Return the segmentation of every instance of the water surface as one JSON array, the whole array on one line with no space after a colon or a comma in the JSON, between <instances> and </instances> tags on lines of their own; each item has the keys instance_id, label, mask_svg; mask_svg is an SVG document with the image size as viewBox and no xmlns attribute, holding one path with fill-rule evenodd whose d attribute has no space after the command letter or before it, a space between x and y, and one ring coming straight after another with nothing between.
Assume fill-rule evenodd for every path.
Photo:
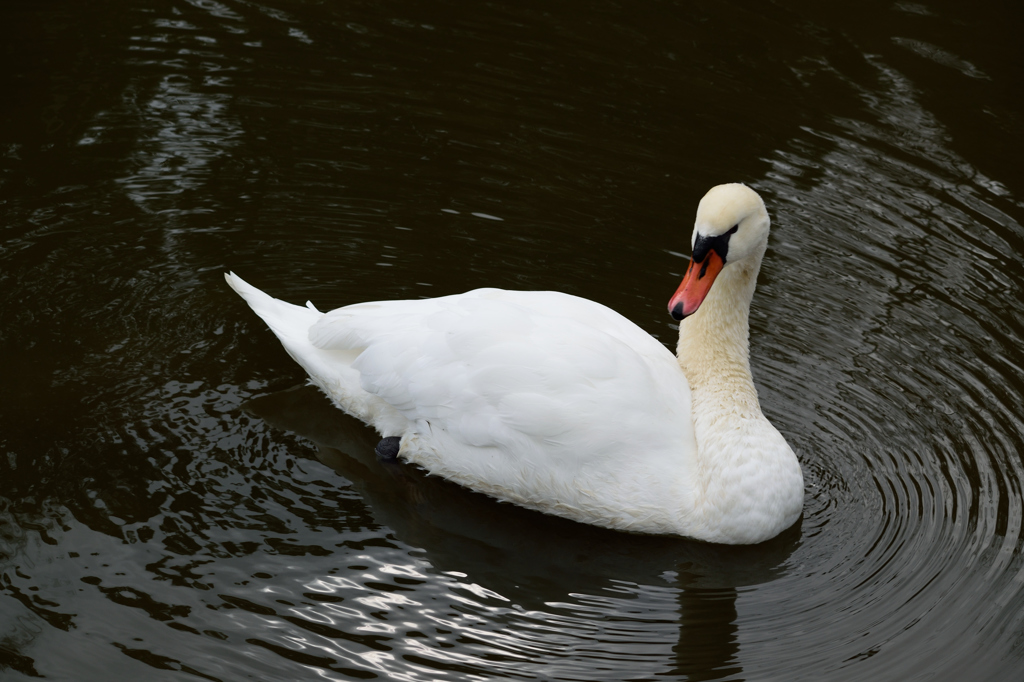
<instances>
[{"instance_id":1,"label":"water surface","mask_svg":"<svg viewBox=\"0 0 1024 682\"><path fill-rule=\"evenodd\" d=\"M198 679L895 680L1013 679L1024 662L1024 562L1021 557L1024 371L1022 154L1024 122L1017 43L1021 16L1003 3L902 2L814 3L464 3L147 0L131 3L9 2L0 11L6 69L0 75L0 346L4 363L0 410L0 671L5 679ZM751 316L753 369L764 410L798 453L806 478L805 513L799 525L763 546L735 548L620 534L523 511L373 458L374 433L327 406L257 318L222 284L228 268L276 296L325 308L365 300L443 295L481 286L567 291L605 303L672 346L676 331L664 307L683 272L695 205L708 186L745 181L763 194L774 228Z\"/></svg>"}]
</instances>

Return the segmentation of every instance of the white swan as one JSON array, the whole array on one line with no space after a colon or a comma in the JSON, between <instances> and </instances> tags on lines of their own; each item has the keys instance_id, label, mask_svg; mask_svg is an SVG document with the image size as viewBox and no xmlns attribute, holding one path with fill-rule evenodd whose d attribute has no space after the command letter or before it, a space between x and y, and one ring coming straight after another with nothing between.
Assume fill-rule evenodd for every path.
<instances>
[{"instance_id":1,"label":"white swan","mask_svg":"<svg viewBox=\"0 0 1024 682\"><path fill-rule=\"evenodd\" d=\"M267 323L290 354L339 408L373 426L383 437L380 450L398 449L398 456L474 490L530 508L587 523L635 532L679 535L716 543L745 544L768 540L794 523L802 512L803 478L795 454L760 409L748 362L748 313L771 224L761 197L741 183L713 187L699 203L693 235L693 258L668 310L681 321L677 357L629 320L598 303L557 292L524 292L484 289L433 299L360 303L325 313L273 299L231 273L225 279Z\"/></svg>"}]
</instances>

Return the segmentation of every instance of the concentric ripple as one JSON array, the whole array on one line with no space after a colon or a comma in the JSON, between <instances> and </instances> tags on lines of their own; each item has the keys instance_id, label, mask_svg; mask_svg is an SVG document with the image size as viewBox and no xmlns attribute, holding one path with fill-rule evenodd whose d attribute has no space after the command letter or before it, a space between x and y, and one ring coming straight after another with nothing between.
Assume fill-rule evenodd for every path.
<instances>
[{"instance_id":1,"label":"concentric ripple","mask_svg":"<svg viewBox=\"0 0 1024 682\"><path fill-rule=\"evenodd\" d=\"M770 185L786 208L776 214L776 256L766 266L772 275L770 316L792 322L780 326L762 322L762 384L770 388L765 402L799 406L795 413L781 410L770 416L786 433L786 419L813 421L815 427L794 443L804 455L811 499L804 523L805 544L792 560L814 564L822 601L801 603L797 614L761 609L758 630L802 637L808 665L835 649L835 673L847 667L876 671L890 679L910 679L919 674L919 662L899 656L901 647L923 647L938 670L965 672L977 663L942 645L937 631L975 642L978 649L1015 646L1021 616L977 613L978 603L1021 603L1022 452L1024 448L1024 425L1018 413L1023 373L1018 361L1022 264L1019 248L1024 231L1005 211L1019 211L990 180L944 148L941 128L917 103L920 95L900 74L875 62L884 91L864 95L881 123L870 125L840 119L828 130L812 130L777 153ZM825 140L832 151L811 159L805 153L812 140ZM919 156L906 157L908 137ZM822 330L821 314L837 322ZM817 176L809 187L801 179L809 173Z\"/></svg>"}]
</instances>

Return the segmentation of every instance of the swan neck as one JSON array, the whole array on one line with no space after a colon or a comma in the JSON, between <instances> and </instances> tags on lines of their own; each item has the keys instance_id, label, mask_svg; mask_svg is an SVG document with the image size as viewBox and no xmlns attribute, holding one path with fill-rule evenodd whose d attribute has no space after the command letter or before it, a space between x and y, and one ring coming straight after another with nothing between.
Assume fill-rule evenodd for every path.
<instances>
[{"instance_id":1,"label":"swan neck","mask_svg":"<svg viewBox=\"0 0 1024 682\"><path fill-rule=\"evenodd\" d=\"M751 404L760 413L749 364L749 312L759 270L767 243L742 260L730 263L723 269L698 311L680 323L677 359L690 384L695 400L694 411L711 408L716 405L727 408L730 403L741 402Z\"/></svg>"}]
</instances>

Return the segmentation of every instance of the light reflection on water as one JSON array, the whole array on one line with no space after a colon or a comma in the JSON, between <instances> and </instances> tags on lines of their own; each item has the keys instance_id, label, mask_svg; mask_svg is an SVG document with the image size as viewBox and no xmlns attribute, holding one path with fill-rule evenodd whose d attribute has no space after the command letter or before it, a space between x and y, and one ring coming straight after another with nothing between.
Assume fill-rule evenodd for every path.
<instances>
[{"instance_id":1,"label":"light reflection on water","mask_svg":"<svg viewBox=\"0 0 1024 682\"><path fill-rule=\"evenodd\" d=\"M130 11L102 3L87 17L63 8L4 10L20 56L0 128L0 335L7 391L0 404L0 671L64 679L197 678L458 679L965 679L1004 679L1020 665L1022 473L1021 214L1019 193L1020 101L999 52L1010 34L981 3L966 17L953 8L909 3L851 11L791 3L760 8L655 5L626 12L611 6L360 6L152 0ZM219 278L230 267L279 297L325 308L361 300L446 294L483 285L564 290L608 303L668 343L675 334L663 306L683 269L688 220L708 184L747 180L766 197L775 227L752 315L752 361L764 409L801 456L808 488L803 520L780 538L755 548L725 548L612 533L526 512L373 458L374 434L337 413L311 389L288 390L302 374Z\"/></svg>"}]
</instances>

